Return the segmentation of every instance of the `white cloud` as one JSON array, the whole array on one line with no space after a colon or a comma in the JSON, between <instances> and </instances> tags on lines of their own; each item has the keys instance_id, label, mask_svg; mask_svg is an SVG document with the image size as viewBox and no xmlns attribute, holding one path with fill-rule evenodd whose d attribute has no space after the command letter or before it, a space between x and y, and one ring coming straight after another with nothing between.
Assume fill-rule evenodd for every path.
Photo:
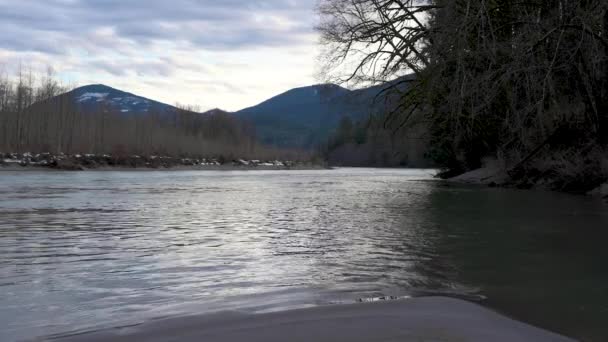
<instances>
[{"instance_id":1,"label":"white cloud","mask_svg":"<svg viewBox=\"0 0 608 342\"><path fill-rule=\"evenodd\" d=\"M162 101L195 104L205 108L219 107L234 110L253 105L290 88L314 83L316 36L313 30L314 14L314 0L291 1L273 0L258 1L224 0L203 0L199 1L177 0L54 0L40 1L26 0L16 1L0 0L0 64L15 65L19 62L44 70L50 64L66 82L79 84L102 83Z\"/></svg>"}]
</instances>

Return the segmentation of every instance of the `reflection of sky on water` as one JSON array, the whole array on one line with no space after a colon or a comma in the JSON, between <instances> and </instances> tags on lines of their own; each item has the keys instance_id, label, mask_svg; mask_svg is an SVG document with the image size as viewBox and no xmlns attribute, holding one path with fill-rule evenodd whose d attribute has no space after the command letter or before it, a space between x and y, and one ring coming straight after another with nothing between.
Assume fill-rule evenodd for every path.
<instances>
[{"instance_id":1,"label":"reflection of sky on water","mask_svg":"<svg viewBox=\"0 0 608 342\"><path fill-rule=\"evenodd\" d=\"M429 171L344 169L328 171L258 172L115 172L1 174L0 183L0 291L0 320L6 323L7 339L140 321L149 317L233 309L252 311L267 311L353 301L366 297L448 294L473 299L488 297L487 302L516 315L529 309L526 304L504 305L513 295L543 308L543 278L557 279L558 266L569 271L569 277L588 277L588 282L575 282L553 287L551 301L586 286L599 292L607 285L597 286L598 279L606 279L606 273L592 261L602 258L592 244L599 239L588 239L590 231L570 234L571 227L586 223L588 228L608 227L605 207L588 199L553 194L446 186L429 180ZM546 316L571 309L570 302L562 300L563 305L539 312ZM560 321L554 318L537 322L552 328ZM565 237L582 245L567 245ZM608 299L600 296L599 303L608 304ZM589 269L577 268L583 262ZM535 314L524 317L534 321Z\"/></svg>"}]
</instances>

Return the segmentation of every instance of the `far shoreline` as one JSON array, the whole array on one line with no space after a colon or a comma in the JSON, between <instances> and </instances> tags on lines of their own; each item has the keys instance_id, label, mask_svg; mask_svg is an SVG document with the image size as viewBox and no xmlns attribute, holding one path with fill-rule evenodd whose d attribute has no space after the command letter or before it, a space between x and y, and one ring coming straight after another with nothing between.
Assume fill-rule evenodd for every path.
<instances>
[{"instance_id":1,"label":"far shoreline","mask_svg":"<svg viewBox=\"0 0 608 342\"><path fill-rule=\"evenodd\" d=\"M330 170L335 168L318 165L311 165L287 167L250 167L226 165L220 166L178 166L157 168L149 167L108 166L92 168L72 169L63 169L39 166L0 166L0 172L145 172L160 172L183 171L280 171Z\"/></svg>"},{"instance_id":2,"label":"far shoreline","mask_svg":"<svg viewBox=\"0 0 608 342\"><path fill-rule=\"evenodd\" d=\"M290 160L268 159L264 160L220 157L216 158L188 157L178 157L158 155L148 155L144 156L136 155L81 154L63 154L41 153L35 154L27 152L24 153L14 153L0 154L0 171L10 171L14 172L29 171L210 171L263 170L305 170L328 169L327 164L308 160Z\"/></svg>"}]
</instances>

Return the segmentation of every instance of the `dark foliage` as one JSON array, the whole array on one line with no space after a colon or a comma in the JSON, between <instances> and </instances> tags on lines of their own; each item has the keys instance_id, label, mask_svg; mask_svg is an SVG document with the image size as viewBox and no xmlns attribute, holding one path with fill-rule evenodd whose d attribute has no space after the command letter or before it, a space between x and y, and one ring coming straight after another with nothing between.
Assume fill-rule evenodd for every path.
<instances>
[{"instance_id":1,"label":"dark foliage","mask_svg":"<svg viewBox=\"0 0 608 342\"><path fill-rule=\"evenodd\" d=\"M402 109L390 114L395 117L393 124L421 115L427 121L431 139L431 157L453 174L481 167L486 158L496 158L513 179L541 181L549 181L551 187L560 189L589 188L608 178L606 166L606 147L608 137L608 2L601 0L510 1L506 0L323 0L318 7L323 19L319 29L327 46L326 63L335 76L337 70L344 71L342 79L347 81L380 82L412 71L417 78L401 97Z\"/></svg>"}]
</instances>

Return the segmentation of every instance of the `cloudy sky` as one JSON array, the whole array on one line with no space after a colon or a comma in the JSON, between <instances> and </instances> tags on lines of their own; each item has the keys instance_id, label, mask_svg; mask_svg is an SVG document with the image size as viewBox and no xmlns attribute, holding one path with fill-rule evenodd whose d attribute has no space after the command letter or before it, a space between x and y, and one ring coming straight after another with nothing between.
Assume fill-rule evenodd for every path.
<instances>
[{"instance_id":1,"label":"cloudy sky","mask_svg":"<svg viewBox=\"0 0 608 342\"><path fill-rule=\"evenodd\" d=\"M172 104L177 102L198 105L205 109L218 107L229 110L235 110L252 105L288 89L315 83L317 40L313 27L315 22L314 8L315 0L0 0L0 68L7 70L21 62L35 69L53 68L63 82L80 85L101 83Z\"/></svg>"}]
</instances>

